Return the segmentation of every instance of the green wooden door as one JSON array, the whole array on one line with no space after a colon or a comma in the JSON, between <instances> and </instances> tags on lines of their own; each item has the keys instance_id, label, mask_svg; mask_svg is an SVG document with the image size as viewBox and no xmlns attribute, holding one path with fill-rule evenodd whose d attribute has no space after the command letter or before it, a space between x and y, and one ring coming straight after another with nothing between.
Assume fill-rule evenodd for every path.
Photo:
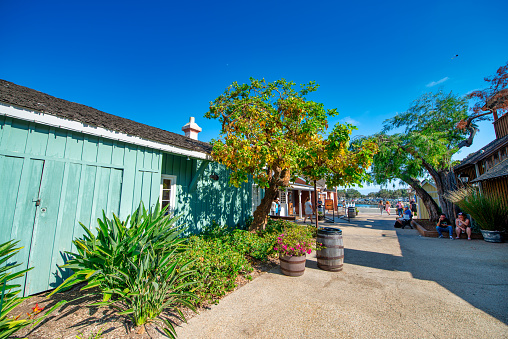
<instances>
[{"instance_id":1,"label":"green wooden door","mask_svg":"<svg viewBox=\"0 0 508 339\"><path fill-rule=\"evenodd\" d=\"M2 232L0 232L0 244L12 239L19 240L18 247L23 247L11 260L11 262L23 263L22 269L29 267L29 255L32 238L33 227L36 213L41 179L44 165L44 161L35 159L7 156L0 156L0 190L2 193L0 196L0 215L3 225L9 227L2 227ZM25 286L26 275L17 279L16 283Z\"/></svg>"},{"instance_id":2,"label":"green wooden door","mask_svg":"<svg viewBox=\"0 0 508 339\"><path fill-rule=\"evenodd\" d=\"M69 258L65 251L76 251L72 244L72 240L82 235L83 231L79 225L79 221L91 229L95 230L97 218L102 218L102 210L110 218L112 213L119 214L122 181L122 170L106 167L83 165L52 161L48 161L45 165L40 184L39 197L40 204L36 210L28 261L29 266L35 267L26 274L25 295L31 295L58 286L71 272L58 268Z\"/></svg>"}]
</instances>

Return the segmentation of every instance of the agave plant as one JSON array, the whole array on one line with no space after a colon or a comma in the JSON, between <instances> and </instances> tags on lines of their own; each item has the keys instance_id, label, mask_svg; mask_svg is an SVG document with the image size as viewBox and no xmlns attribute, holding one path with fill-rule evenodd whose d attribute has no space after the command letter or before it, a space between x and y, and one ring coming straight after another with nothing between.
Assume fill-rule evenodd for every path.
<instances>
[{"instance_id":1,"label":"agave plant","mask_svg":"<svg viewBox=\"0 0 508 339\"><path fill-rule=\"evenodd\" d=\"M23 247L15 248L19 241L10 241L0 244L0 289L1 293L0 302L0 339L7 338L19 330L30 325L36 325L57 308L65 302L60 302L55 305L42 316L37 318L21 318L20 315L16 316L12 315L13 310L24 301L31 297L21 297L17 295L21 292L21 286L13 281L22 276L32 268L25 269L18 271L13 271L23 263L13 263L9 264L7 261L17 254ZM37 313L43 310L36 305Z\"/></svg>"},{"instance_id":2,"label":"agave plant","mask_svg":"<svg viewBox=\"0 0 508 339\"><path fill-rule=\"evenodd\" d=\"M50 294L52 294L81 282L88 283L81 290L91 290L91 294L101 293L103 301L91 305L98 306L111 306L117 309L121 315L129 315L136 327L156 319L163 321L166 325L164 329L170 337L174 337L175 331L171 323L161 316L162 311L166 309L173 312L183 320L186 320L179 308L184 305L195 311L193 300L197 298L190 290L195 281L189 278L195 272L188 269L189 263L182 262L180 253L185 250L184 240L178 236L183 232L174 225L178 218L167 214L167 209L160 209L159 204L151 211L147 211L141 203L139 207L126 221L122 221L115 215L109 220L103 212L103 219L98 219L97 236L81 224L85 232L82 238L73 241L78 253L68 253L73 257L63 267L71 269L75 272Z\"/></svg>"},{"instance_id":3,"label":"agave plant","mask_svg":"<svg viewBox=\"0 0 508 339\"><path fill-rule=\"evenodd\" d=\"M508 226L508 207L498 195L486 195L474 188L470 187L466 187L453 191L447 193L445 197L461 208L465 212L470 215L482 230L497 231L507 230Z\"/></svg>"}]
</instances>

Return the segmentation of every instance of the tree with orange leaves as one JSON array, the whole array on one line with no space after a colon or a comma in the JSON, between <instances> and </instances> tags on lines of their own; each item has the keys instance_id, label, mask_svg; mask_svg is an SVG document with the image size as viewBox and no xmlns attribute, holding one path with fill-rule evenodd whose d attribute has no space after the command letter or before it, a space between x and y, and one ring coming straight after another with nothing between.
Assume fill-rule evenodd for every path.
<instances>
[{"instance_id":1,"label":"tree with orange leaves","mask_svg":"<svg viewBox=\"0 0 508 339\"><path fill-rule=\"evenodd\" d=\"M473 113L466 119L461 120L456 127L464 131L469 130L473 136L476 132L476 128L472 125L473 121L489 120L493 119L496 120L508 111L508 61L506 65L499 67L494 76L484 78L485 81L491 85L488 88L471 92L466 98L476 101L471 109Z\"/></svg>"},{"instance_id":2,"label":"tree with orange leaves","mask_svg":"<svg viewBox=\"0 0 508 339\"><path fill-rule=\"evenodd\" d=\"M348 124L337 124L329 136L325 136L328 126L328 117L338 115L336 109L325 109L323 104L306 99L306 95L317 90L318 85L313 82L303 85L296 91L294 83L283 79L271 82L251 78L249 84L240 84L235 82L221 95L210 104L210 108L205 117L219 120L223 124L219 138L212 141L213 148L212 155L215 160L231 169L230 183L237 186L247 181L250 174L259 186L266 189L264 197L254 213L254 218L250 230L263 229L266 224L272 201L278 194L279 189L285 189L299 175L323 178L334 184L358 183L364 179L365 171L370 164L375 147L373 143L368 144L368 149L351 150L349 143L352 126ZM334 172L333 177L327 174Z\"/></svg>"}]
</instances>

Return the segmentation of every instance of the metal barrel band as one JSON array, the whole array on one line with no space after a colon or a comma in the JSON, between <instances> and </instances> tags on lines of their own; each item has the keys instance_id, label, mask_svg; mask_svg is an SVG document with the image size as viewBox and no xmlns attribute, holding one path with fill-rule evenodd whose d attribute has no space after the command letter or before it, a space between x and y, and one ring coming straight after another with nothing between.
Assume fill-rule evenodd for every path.
<instances>
[{"instance_id":1,"label":"metal barrel band","mask_svg":"<svg viewBox=\"0 0 508 339\"><path fill-rule=\"evenodd\" d=\"M321 256L317 256L318 259L328 260L332 260L343 259L344 257L344 255L340 255L342 256L334 257L329 257Z\"/></svg>"},{"instance_id":2,"label":"metal barrel band","mask_svg":"<svg viewBox=\"0 0 508 339\"><path fill-rule=\"evenodd\" d=\"M342 245L327 245L323 244L324 247L327 248L333 248L344 249L344 246Z\"/></svg>"},{"instance_id":3,"label":"metal barrel band","mask_svg":"<svg viewBox=\"0 0 508 339\"><path fill-rule=\"evenodd\" d=\"M305 271L305 269L303 270L297 270L299 271L293 270L289 270L281 267L281 271L285 271L291 273L301 273Z\"/></svg>"},{"instance_id":4,"label":"metal barrel band","mask_svg":"<svg viewBox=\"0 0 508 339\"><path fill-rule=\"evenodd\" d=\"M280 257L280 261L287 263L295 264L299 264L304 263L306 262L306 258L305 260L297 261L288 261L281 258Z\"/></svg>"}]
</instances>

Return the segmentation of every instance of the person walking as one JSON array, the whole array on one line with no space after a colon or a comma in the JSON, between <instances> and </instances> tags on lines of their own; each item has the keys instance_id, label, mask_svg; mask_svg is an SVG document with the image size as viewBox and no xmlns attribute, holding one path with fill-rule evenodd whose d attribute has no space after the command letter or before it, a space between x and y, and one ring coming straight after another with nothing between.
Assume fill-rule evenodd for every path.
<instances>
[{"instance_id":1,"label":"person walking","mask_svg":"<svg viewBox=\"0 0 508 339\"><path fill-rule=\"evenodd\" d=\"M385 210L389 216L390 214L391 216L390 211L391 205L389 201L386 201L385 208Z\"/></svg>"},{"instance_id":2,"label":"person walking","mask_svg":"<svg viewBox=\"0 0 508 339\"><path fill-rule=\"evenodd\" d=\"M399 200L396 205L397 209L397 214L399 217L403 217L402 216L404 209L402 202Z\"/></svg>"},{"instance_id":3,"label":"person walking","mask_svg":"<svg viewBox=\"0 0 508 339\"><path fill-rule=\"evenodd\" d=\"M311 224L312 222L312 214L313 216L312 204L310 200L310 197L307 197L304 207L305 211L305 215L304 222L305 223L307 218L309 217L310 219Z\"/></svg>"},{"instance_id":4,"label":"person walking","mask_svg":"<svg viewBox=\"0 0 508 339\"><path fill-rule=\"evenodd\" d=\"M278 197L274 199L271 204L271 215L273 216L277 216L278 208L279 204L278 203L279 198Z\"/></svg>"},{"instance_id":5,"label":"person walking","mask_svg":"<svg viewBox=\"0 0 508 339\"><path fill-rule=\"evenodd\" d=\"M379 207L381 215L383 215L383 211L385 207L383 203L383 201L379 201L378 207Z\"/></svg>"}]
</instances>

